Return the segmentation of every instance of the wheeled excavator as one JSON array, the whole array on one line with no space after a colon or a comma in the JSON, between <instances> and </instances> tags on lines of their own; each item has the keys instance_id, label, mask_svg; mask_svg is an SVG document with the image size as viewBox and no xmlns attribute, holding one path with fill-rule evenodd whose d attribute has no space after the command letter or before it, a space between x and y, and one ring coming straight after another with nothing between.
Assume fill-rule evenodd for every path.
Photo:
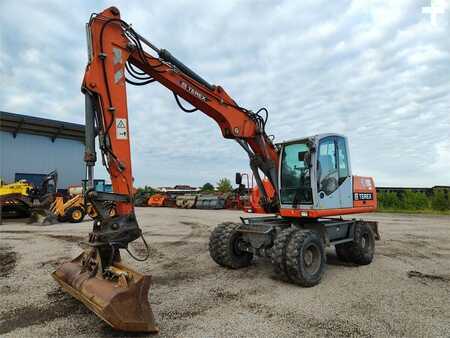
<instances>
[{"instance_id":1,"label":"wheeled excavator","mask_svg":"<svg viewBox=\"0 0 450 338\"><path fill-rule=\"evenodd\" d=\"M316 285L322 278L325 267L325 247L335 245L339 258L358 264L368 264L373 260L375 240L379 238L377 223L354 218L344 219L340 215L370 212L376 210L376 192L373 178L352 175L347 138L337 134L320 134L275 144L266 131L268 110L264 108L255 111L242 107L219 85L212 85L164 49L160 49L139 34L127 23L121 19L119 9L111 7L98 14L93 14L87 25L88 60L82 85L85 98L86 136L84 159L87 167L88 183L85 199L92 204L98 214L81 254L71 261L61 265L52 275L63 288L79 300L115 329L127 331L159 332L148 299L151 277L140 273L123 264L121 258L123 251L138 259L128 248L129 243L141 238L148 248L138 224L133 205L133 181L130 151L130 136L126 89L127 85L139 86L157 82L171 91L178 105L183 111L191 113L198 110L216 121L224 138L236 141L250 158L250 166L260 192L260 206L271 216L242 218L240 223L221 223L212 231L209 243L209 252L214 261L224 267L235 269L249 266L255 257L268 257L272 262L275 271L281 278L305 287ZM93 188L93 169L96 162L95 138L98 138L102 160L111 177L114 193L97 192ZM118 215L111 217L103 206L105 202L115 202ZM265 176L275 193L269 195L263 182ZM187 108L181 100L188 102L194 108Z\"/></svg>"}]
</instances>

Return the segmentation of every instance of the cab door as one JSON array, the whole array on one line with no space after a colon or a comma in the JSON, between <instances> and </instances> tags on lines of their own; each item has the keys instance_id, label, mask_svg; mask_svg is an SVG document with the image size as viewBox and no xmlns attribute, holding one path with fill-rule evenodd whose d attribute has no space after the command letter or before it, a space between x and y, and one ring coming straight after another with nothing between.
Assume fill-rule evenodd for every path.
<instances>
[{"instance_id":1,"label":"cab door","mask_svg":"<svg viewBox=\"0 0 450 338\"><path fill-rule=\"evenodd\" d=\"M340 200L339 187L338 153L336 138L333 136L327 136L319 140L317 158L317 167L316 171L317 183L317 192L318 196L317 201L317 207L320 209L332 209L339 208L341 204Z\"/></svg>"},{"instance_id":2,"label":"cab door","mask_svg":"<svg viewBox=\"0 0 450 338\"><path fill-rule=\"evenodd\" d=\"M335 138L337 149L338 178L338 187L340 199L340 208L349 208L353 207L353 201L352 184L353 186L350 164L348 147L346 138L341 136L335 136Z\"/></svg>"}]
</instances>

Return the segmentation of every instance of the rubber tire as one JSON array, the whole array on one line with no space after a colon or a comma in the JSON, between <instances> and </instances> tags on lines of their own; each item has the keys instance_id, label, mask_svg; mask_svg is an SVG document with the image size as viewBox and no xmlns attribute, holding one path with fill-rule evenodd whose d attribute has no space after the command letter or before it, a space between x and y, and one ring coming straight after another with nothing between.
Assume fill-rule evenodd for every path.
<instances>
[{"instance_id":1,"label":"rubber tire","mask_svg":"<svg viewBox=\"0 0 450 338\"><path fill-rule=\"evenodd\" d=\"M326 258L324 244L320 236L316 231L308 230L297 230L287 245L286 254L286 264L289 277L292 282L303 287L311 287L319 284L326 269ZM319 257L317 262L319 265L317 270L313 273L308 272L304 263L304 248L311 244L313 244L318 250Z\"/></svg>"},{"instance_id":2,"label":"rubber tire","mask_svg":"<svg viewBox=\"0 0 450 338\"><path fill-rule=\"evenodd\" d=\"M271 259L273 267L274 272L276 276L284 280L290 280L289 276L287 272L286 259L286 255L287 245L291 238L298 229L294 228L286 228L279 231L274 241L272 248L272 252Z\"/></svg>"},{"instance_id":3,"label":"rubber tire","mask_svg":"<svg viewBox=\"0 0 450 338\"><path fill-rule=\"evenodd\" d=\"M64 217L71 223L78 223L82 222L85 216L85 209L79 206L74 206L76 207L69 208L65 214ZM81 212L81 216L82 215L80 219L74 219L72 215L74 211L78 211L77 210Z\"/></svg>"},{"instance_id":4,"label":"rubber tire","mask_svg":"<svg viewBox=\"0 0 450 338\"><path fill-rule=\"evenodd\" d=\"M352 262L358 265L366 265L370 264L373 260L374 255L375 251L375 236L370 226L364 223L358 223L355 225L354 236L354 240L351 242L339 245L336 246L336 252L339 258L343 260L346 259L347 262ZM368 241L368 245L362 246L362 238L365 237L365 241Z\"/></svg>"},{"instance_id":5,"label":"rubber tire","mask_svg":"<svg viewBox=\"0 0 450 338\"><path fill-rule=\"evenodd\" d=\"M209 241L209 252L212 259L219 265L233 269L239 269L251 265L253 258L253 254L248 252L236 252L235 242L243 235L235 230L241 224L237 223L220 223L211 233Z\"/></svg>"}]
</instances>

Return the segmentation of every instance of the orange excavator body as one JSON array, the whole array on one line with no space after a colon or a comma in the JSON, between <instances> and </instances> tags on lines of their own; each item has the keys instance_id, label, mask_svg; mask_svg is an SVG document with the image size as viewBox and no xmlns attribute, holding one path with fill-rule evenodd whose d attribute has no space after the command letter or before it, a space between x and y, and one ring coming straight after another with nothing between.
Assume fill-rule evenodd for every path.
<instances>
[{"instance_id":1,"label":"orange excavator body","mask_svg":"<svg viewBox=\"0 0 450 338\"><path fill-rule=\"evenodd\" d=\"M242 207L245 212L252 213L262 214L267 213L263 206L262 206L260 202L261 198L260 190L257 186L253 186L249 189L250 193L248 203ZM274 198L276 192L269 180L265 177L263 180L263 185L269 197L270 198Z\"/></svg>"}]
</instances>

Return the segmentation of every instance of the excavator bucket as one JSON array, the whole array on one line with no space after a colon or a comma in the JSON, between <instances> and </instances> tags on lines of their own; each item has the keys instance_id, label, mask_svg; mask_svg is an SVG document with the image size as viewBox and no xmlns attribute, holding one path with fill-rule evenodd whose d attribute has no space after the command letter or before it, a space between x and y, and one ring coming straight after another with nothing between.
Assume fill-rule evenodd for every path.
<instances>
[{"instance_id":1,"label":"excavator bucket","mask_svg":"<svg viewBox=\"0 0 450 338\"><path fill-rule=\"evenodd\" d=\"M156 325L153 313L148 300L148 292L151 282L151 276L141 274L119 263L114 263L105 274L97 271L86 271L84 261L88 252L84 252L74 259L61 265L52 275L64 290L80 301L98 316L113 328L122 331L158 333L160 328Z\"/></svg>"}]
</instances>

